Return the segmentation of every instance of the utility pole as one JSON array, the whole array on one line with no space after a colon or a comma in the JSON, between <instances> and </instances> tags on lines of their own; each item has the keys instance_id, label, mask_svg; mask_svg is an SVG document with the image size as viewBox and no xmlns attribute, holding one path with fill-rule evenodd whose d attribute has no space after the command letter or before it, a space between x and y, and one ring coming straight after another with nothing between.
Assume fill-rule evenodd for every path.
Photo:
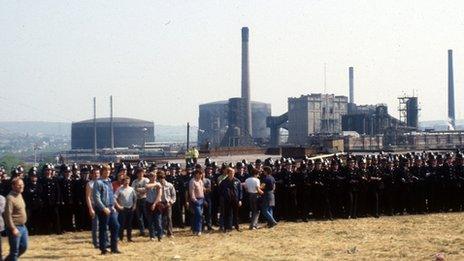
<instances>
[{"instance_id":1,"label":"utility pole","mask_svg":"<svg viewBox=\"0 0 464 261\"><path fill-rule=\"evenodd\" d=\"M110 99L110 140L110 146L111 150L114 150L114 130L113 113L113 97L111 94Z\"/></svg>"},{"instance_id":2,"label":"utility pole","mask_svg":"<svg viewBox=\"0 0 464 261\"><path fill-rule=\"evenodd\" d=\"M146 128L144 128L142 129L143 133L143 142L142 149L143 153L145 153L146 147L146 142L148 129Z\"/></svg>"},{"instance_id":3,"label":"utility pole","mask_svg":"<svg viewBox=\"0 0 464 261\"><path fill-rule=\"evenodd\" d=\"M94 142L93 153L96 158L97 154L97 130L96 113L96 97L94 97L93 100L94 117L93 121L94 135Z\"/></svg>"},{"instance_id":4,"label":"utility pole","mask_svg":"<svg viewBox=\"0 0 464 261\"><path fill-rule=\"evenodd\" d=\"M186 148L187 146L187 151L189 150L190 144L190 125L188 121L187 124L187 143Z\"/></svg>"},{"instance_id":5,"label":"utility pole","mask_svg":"<svg viewBox=\"0 0 464 261\"><path fill-rule=\"evenodd\" d=\"M36 152L38 148L37 144L34 144L33 148L34 154L34 166L37 166L37 159Z\"/></svg>"}]
</instances>

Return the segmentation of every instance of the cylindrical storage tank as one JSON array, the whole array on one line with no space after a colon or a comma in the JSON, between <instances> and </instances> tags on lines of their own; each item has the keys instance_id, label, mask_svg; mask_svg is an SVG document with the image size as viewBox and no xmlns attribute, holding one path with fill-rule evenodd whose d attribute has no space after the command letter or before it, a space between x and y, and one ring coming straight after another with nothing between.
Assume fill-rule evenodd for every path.
<instances>
[{"instance_id":1,"label":"cylindrical storage tank","mask_svg":"<svg viewBox=\"0 0 464 261\"><path fill-rule=\"evenodd\" d=\"M114 146L117 148L126 148L135 145L141 146L146 142L154 142L154 123L150 121L146 121L128 118L113 118L114 140ZM94 141L94 126L93 119L72 123L71 134L71 149L93 149ZM110 118L98 118L96 122L97 127L97 148L99 149L111 147L111 122Z\"/></svg>"},{"instance_id":2,"label":"cylindrical storage tank","mask_svg":"<svg viewBox=\"0 0 464 261\"><path fill-rule=\"evenodd\" d=\"M418 128L418 98L416 97L412 97L410 98L409 98L406 104L407 118L407 125L411 127Z\"/></svg>"}]
</instances>

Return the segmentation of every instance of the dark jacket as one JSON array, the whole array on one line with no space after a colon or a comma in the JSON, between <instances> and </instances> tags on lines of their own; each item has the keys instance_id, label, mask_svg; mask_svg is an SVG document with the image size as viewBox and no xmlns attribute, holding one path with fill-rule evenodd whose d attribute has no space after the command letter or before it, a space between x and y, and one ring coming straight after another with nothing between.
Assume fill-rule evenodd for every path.
<instances>
[{"instance_id":1,"label":"dark jacket","mask_svg":"<svg viewBox=\"0 0 464 261\"><path fill-rule=\"evenodd\" d=\"M75 198L74 193L75 195L75 181L71 179L63 178L60 181L60 187L62 198L62 203L65 205L72 205Z\"/></svg>"},{"instance_id":2,"label":"dark jacket","mask_svg":"<svg viewBox=\"0 0 464 261\"><path fill-rule=\"evenodd\" d=\"M39 181L42 186L43 191L42 195L42 199L45 205L48 206L55 206L60 205L62 201L61 198L61 190L57 178L51 177L53 178L43 178Z\"/></svg>"},{"instance_id":3,"label":"dark jacket","mask_svg":"<svg viewBox=\"0 0 464 261\"><path fill-rule=\"evenodd\" d=\"M219 186L219 188L220 196L227 202L237 202L242 200L242 186L240 181L236 178L231 179L227 178L221 182Z\"/></svg>"},{"instance_id":4,"label":"dark jacket","mask_svg":"<svg viewBox=\"0 0 464 261\"><path fill-rule=\"evenodd\" d=\"M43 193L43 189L41 183L37 182L38 183L27 182L29 183L25 186L24 193L24 199L26 203L26 207L29 209L36 210L40 210L43 206L43 199L42 197Z\"/></svg>"}]
</instances>

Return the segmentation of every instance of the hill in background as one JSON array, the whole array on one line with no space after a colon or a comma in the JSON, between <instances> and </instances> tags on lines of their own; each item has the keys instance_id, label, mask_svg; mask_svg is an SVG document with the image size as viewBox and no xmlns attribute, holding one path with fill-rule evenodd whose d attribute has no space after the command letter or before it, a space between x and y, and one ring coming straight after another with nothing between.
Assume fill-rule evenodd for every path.
<instances>
[{"instance_id":1,"label":"hill in background","mask_svg":"<svg viewBox=\"0 0 464 261\"><path fill-rule=\"evenodd\" d=\"M0 136L3 134L17 134L35 136L60 136L71 137L71 123L55 122L0 122ZM155 140L158 142L186 142L186 126L179 126L161 125L155 124ZM197 134L195 130L191 128L190 137L191 141L197 141Z\"/></svg>"},{"instance_id":2,"label":"hill in background","mask_svg":"<svg viewBox=\"0 0 464 261\"><path fill-rule=\"evenodd\" d=\"M25 122L0 122L0 130L2 133L17 134L27 134L33 136L43 135L50 136L70 136L71 132L71 123L51 122L29 122L23 121Z\"/></svg>"}]
</instances>

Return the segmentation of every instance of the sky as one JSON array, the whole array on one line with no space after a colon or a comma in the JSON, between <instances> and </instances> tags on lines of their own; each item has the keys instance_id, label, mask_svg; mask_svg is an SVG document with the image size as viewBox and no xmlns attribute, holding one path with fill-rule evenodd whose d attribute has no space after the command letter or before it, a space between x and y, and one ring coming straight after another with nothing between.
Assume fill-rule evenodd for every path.
<instances>
[{"instance_id":1,"label":"sky","mask_svg":"<svg viewBox=\"0 0 464 261\"><path fill-rule=\"evenodd\" d=\"M456 118L463 118L464 69L464 2L416 0L404 1L311 1L216 1L212 0L156 1L74 1L58 0L24 1L0 1L0 121L47 121L70 122L91 118L93 114L92 98L97 96L97 117L109 117L109 96L113 94L115 105L115 116L152 120L156 124L179 125L191 122L193 126L198 125L198 104L239 97L241 76L241 26L250 27L250 82L252 99L272 104L272 115L280 115L287 111L287 98L313 93L329 92L338 95L348 95L348 67L353 65L355 76L355 102L359 104L387 103L390 114L397 117L398 97L402 95L418 95L420 104L420 121L447 119L447 49L453 49L454 55L456 110Z\"/></svg>"}]
</instances>

